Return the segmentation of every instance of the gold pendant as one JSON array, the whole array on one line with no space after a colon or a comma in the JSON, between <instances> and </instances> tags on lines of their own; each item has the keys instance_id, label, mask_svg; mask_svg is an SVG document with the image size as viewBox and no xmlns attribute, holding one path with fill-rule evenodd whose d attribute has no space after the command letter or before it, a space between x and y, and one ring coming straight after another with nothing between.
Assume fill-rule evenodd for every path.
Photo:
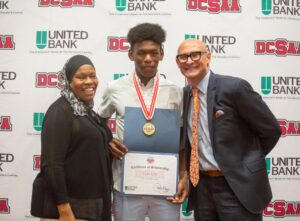
<instances>
[{"instance_id":1,"label":"gold pendant","mask_svg":"<svg viewBox=\"0 0 300 221\"><path fill-rule=\"evenodd\" d=\"M155 132L155 128L154 124L153 124L149 122L148 122L144 124L143 129L144 134L148 136L152 136Z\"/></svg>"}]
</instances>

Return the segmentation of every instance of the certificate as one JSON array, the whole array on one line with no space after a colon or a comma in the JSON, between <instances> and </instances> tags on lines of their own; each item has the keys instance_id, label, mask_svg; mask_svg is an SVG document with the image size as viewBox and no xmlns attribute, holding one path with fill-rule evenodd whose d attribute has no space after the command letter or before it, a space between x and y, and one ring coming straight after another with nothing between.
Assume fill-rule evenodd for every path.
<instances>
[{"instance_id":1,"label":"certificate","mask_svg":"<svg viewBox=\"0 0 300 221\"><path fill-rule=\"evenodd\" d=\"M178 168L178 154L166 154L139 152L128 152L125 156L123 162L123 168L122 191L124 194L143 195L168 196L174 196L177 190Z\"/></svg>"}]
</instances>

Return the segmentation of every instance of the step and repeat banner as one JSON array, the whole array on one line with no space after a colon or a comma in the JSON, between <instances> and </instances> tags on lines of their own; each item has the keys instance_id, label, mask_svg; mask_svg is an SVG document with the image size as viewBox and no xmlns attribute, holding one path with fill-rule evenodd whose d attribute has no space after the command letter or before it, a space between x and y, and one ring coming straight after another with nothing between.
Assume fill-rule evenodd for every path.
<instances>
[{"instance_id":1,"label":"step and repeat banner","mask_svg":"<svg viewBox=\"0 0 300 221\"><path fill-rule=\"evenodd\" d=\"M204 41L212 54L211 69L216 73L236 76L248 80L269 106L277 118L282 130L282 136L274 150L265 158L273 193L273 199L263 213L265 221L274 220L281 220L285 221L300 220L300 111L300 0L257 0L253 1L239 0L33 0L29 1L15 0L0 0L0 221L23 221L38 220L30 215L30 206L32 183L40 167L40 140L41 128L45 112L49 106L59 95L59 85L58 72L68 58L76 54L82 54L91 58L95 65L100 82L96 96L94 110L98 110L103 92L108 82L133 72L134 65L128 58L127 52L129 47L126 37L129 28L143 22L158 23L167 31L167 39L164 45L165 56L159 67L159 74L183 87L186 81L177 69L175 58L178 45L186 38L195 38ZM186 212L184 203L181 210L181 220L193 220L193 214ZM109 125L114 133L115 127L115 117L109 120Z\"/></svg>"}]
</instances>

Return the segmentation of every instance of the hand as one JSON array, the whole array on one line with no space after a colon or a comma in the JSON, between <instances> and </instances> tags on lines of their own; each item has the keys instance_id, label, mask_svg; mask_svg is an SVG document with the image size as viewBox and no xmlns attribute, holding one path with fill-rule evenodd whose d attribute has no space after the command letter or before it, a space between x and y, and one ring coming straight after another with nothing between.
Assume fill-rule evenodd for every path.
<instances>
[{"instance_id":1,"label":"hand","mask_svg":"<svg viewBox=\"0 0 300 221\"><path fill-rule=\"evenodd\" d=\"M166 199L170 202L175 204L179 204L183 203L188 194L188 186L187 177L185 174L179 181L178 185L178 189L176 194L175 197L167 197Z\"/></svg>"},{"instance_id":2,"label":"hand","mask_svg":"<svg viewBox=\"0 0 300 221\"><path fill-rule=\"evenodd\" d=\"M76 221L75 216L74 218L74 214L73 216L59 216L59 221Z\"/></svg>"},{"instance_id":3,"label":"hand","mask_svg":"<svg viewBox=\"0 0 300 221\"><path fill-rule=\"evenodd\" d=\"M121 143L119 139L115 138L114 138L109 142L110 150L111 152L114 157L119 160L122 160L124 155L128 152L128 150L126 146L122 143Z\"/></svg>"},{"instance_id":4,"label":"hand","mask_svg":"<svg viewBox=\"0 0 300 221\"><path fill-rule=\"evenodd\" d=\"M69 203L63 203L65 204L61 204L57 206L59 213L59 221L76 221L75 217L72 211L71 207Z\"/></svg>"}]
</instances>

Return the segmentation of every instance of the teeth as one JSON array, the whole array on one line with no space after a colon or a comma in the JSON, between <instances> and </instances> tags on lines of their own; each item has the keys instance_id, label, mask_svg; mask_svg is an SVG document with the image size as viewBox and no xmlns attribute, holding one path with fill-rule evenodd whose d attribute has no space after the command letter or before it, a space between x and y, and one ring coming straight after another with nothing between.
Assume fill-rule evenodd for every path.
<instances>
[{"instance_id":1,"label":"teeth","mask_svg":"<svg viewBox=\"0 0 300 221\"><path fill-rule=\"evenodd\" d=\"M94 91L94 89L92 88L88 88L84 90L90 92Z\"/></svg>"}]
</instances>

